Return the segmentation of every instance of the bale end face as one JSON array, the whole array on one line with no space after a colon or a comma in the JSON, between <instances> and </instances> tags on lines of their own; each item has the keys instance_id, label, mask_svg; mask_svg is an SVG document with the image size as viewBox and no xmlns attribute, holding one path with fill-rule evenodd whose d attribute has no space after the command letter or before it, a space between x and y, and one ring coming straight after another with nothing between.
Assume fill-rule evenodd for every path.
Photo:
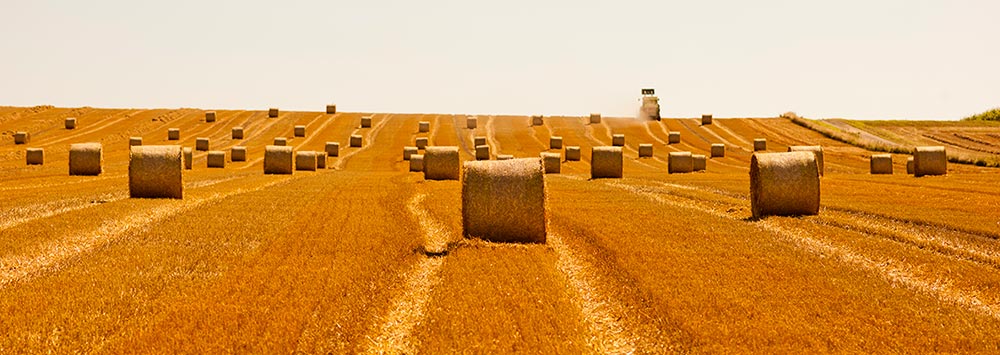
<instances>
[{"instance_id":1,"label":"bale end face","mask_svg":"<svg viewBox=\"0 0 1000 355\"><path fill-rule=\"evenodd\" d=\"M317 167L317 156L316 152L312 151L300 151L295 153L295 160L296 170L305 171L316 171Z\"/></svg>"},{"instance_id":2,"label":"bale end face","mask_svg":"<svg viewBox=\"0 0 1000 355\"><path fill-rule=\"evenodd\" d=\"M475 154L476 160L490 160L490 147L487 145L477 145L475 148Z\"/></svg>"},{"instance_id":3,"label":"bale end face","mask_svg":"<svg viewBox=\"0 0 1000 355\"><path fill-rule=\"evenodd\" d=\"M273 145L278 146L287 146L287 138L283 137L275 137L273 141Z\"/></svg>"},{"instance_id":4,"label":"bale end face","mask_svg":"<svg viewBox=\"0 0 1000 355\"><path fill-rule=\"evenodd\" d=\"M803 151L782 153L756 153L751 157L750 176L751 208L754 219L772 215L786 216L803 215L818 215L820 200L820 183L818 167L815 154Z\"/></svg>"},{"instance_id":5,"label":"bale end face","mask_svg":"<svg viewBox=\"0 0 1000 355\"><path fill-rule=\"evenodd\" d=\"M236 162L245 162L247 154L246 147L236 146L231 149L231 161Z\"/></svg>"},{"instance_id":6,"label":"bale end face","mask_svg":"<svg viewBox=\"0 0 1000 355\"><path fill-rule=\"evenodd\" d=\"M363 138L359 135L354 135L350 136L350 147L361 147Z\"/></svg>"},{"instance_id":7,"label":"bale end face","mask_svg":"<svg viewBox=\"0 0 1000 355\"><path fill-rule=\"evenodd\" d=\"M244 131L243 127L233 127L232 130L232 139L244 139Z\"/></svg>"},{"instance_id":8,"label":"bale end face","mask_svg":"<svg viewBox=\"0 0 1000 355\"><path fill-rule=\"evenodd\" d=\"M407 146L403 148L403 159L404 161L408 161L411 157L414 154L418 154L418 148L416 147Z\"/></svg>"},{"instance_id":9,"label":"bale end face","mask_svg":"<svg viewBox=\"0 0 1000 355\"><path fill-rule=\"evenodd\" d=\"M487 145L487 141L486 137L478 136L476 137L474 137L474 146L476 146Z\"/></svg>"},{"instance_id":10,"label":"bale end face","mask_svg":"<svg viewBox=\"0 0 1000 355\"><path fill-rule=\"evenodd\" d=\"M566 160L569 161L581 161L581 151L579 146L567 146L565 150Z\"/></svg>"},{"instance_id":11,"label":"bale end face","mask_svg":"<svg viewBox=\"0 0 1000 355\"><path fill-rule=\"evenodd\" d=\"M208 122L215 122L216 120L216 112L214 111L209 111L205 113L205 121Z\"/></svg>"},{"instance_id":12,"label":"bale end face","mask_svg":"<svg viewBox=\"0 0 1000 355\"><path fill-rule=\"evenodd\" d=\"M701 124L704 125L711 125L713 120L713 115L709 114L703 114L701 120Z\"/></svg>"},{"instance_id":13,"label":"bale end face","mask_svg":"<svg viewBox=\"0 0 1000 355\"><path fill-rule=\"evenodd\" d=\"M180 129L178 128L171 128L169 129L168 130L168 140L179 140L180 138Z\"/></svg>"},{"instance_id":14,"label":"bale end face","mask_svg":"<svg viewBox=\"0 0 1000 355\"><path fill-rule=\"evenodd\" d=\"M504 161L470 161L463 164L462 183L462 209L463 235L467 238L477 238L494 242L545 243L547 230L546 193L543 164L540 158L532 159L516 159Z\"/></svg>"},{"instance_id":15,"label":"bale end face","mask_svg":"<svg viewBox=\"0 0 1000 355\"><path fill-rule=\"evenodd\" d=\"M279 109L277 108L270 108L268 111L268 117L271 118L275 118L279 116Z\"/></svg>"},{"instance_id":16,"label":"bale end face","mask_svg":"<svg viewBox=\"0 0 1000 355\"><path fill-rule=\"evenodd\" d=\"M337 142L326 142L325 146L325 150L328 156L331 157L335 157L339 156L339 143Z\"/></svg>"},{"instance_id":17,"label":"bale end face","mask_svg":"<svg viewBox=\"0 0 1000 355\"><path fill-rule=\"evenodd\" d=\"M907 174L911 174L910 175L914 174L914 170L913 166L914 164L914 160L912 156L907 158L906 170Z\"/></svg>"},{"instance_id":18,"label":"bale end face","mask_svg":"<svg viewBox=\"0 0 1000 355\"><path fill-rule=\"evenodd\" d=\"M27 148L25 156L27 165L44 165L44 148Z\"/></svg>"},{"instance_id":19,"label":"bale end face","mask_svg":"<svg viewBox=\"0 0 1000 355\"><path fill-rule=\"evenodd\" d=\"M365 116L361 117L361 128L371 128L372 126L372 116Z\"/></svg>"},{"instance_id":20,"label":"bale end face","mask_svg":"<svg viewBox=\"0 0 1000 355\"><path fill-rule=\"evenodd\" d=\"M873 154L870 159L870 174L892 174L893 170L892 159L891 154Z\"/></svg>"},{"instance_id":21,"label":"bale end face","mask_svg":"<svg viewBox=\"0 0 1000 355\"><path fill-rule=\"evenodd\" d=\"M563 138L560 136L552 136L554 137L550 137L550 149L562 149L563 145Z\"/></svg>"},{"instance_id":22,"label":"bale end face","mask_svg":"<svg viewBox=\"0 0 1000 355\"><path fill-rule=\"evenodd\" d=\"M317 165L317 169L326 169L327 167L327 158L328 156L326 152L321 152L317 151L316 153Z\"/></svg>"},{"instance_id":23,"label":"bale end face","mask_svg":"<svg viewBox=\"0 0 1000 355\"><path fill-rule=\"evenodd\" d=\"M26 132L20 131L14 133L14 140L15 144L27 144L30 140L30 134Z\"/></svg>"},{"instance_id":24,"label":"bale end face","mask_svg":"<svg viewBox=\"0 0 1000 355\"><path fill-rule=\"evenodd\" d=\"M755 152L760 151L765 151L767 148L767 144L766 139L760 138L758 138L753 140L753 149Z\"/></svg>"},{"instance_id":25,"label":"bale end face","mask_svg":"<svg viewBox=\"0 0 1000 355\"><path fill-rule=\"evenodd\" d=\"M335 104L333 105L326 105L326 113L329 114L336 114L336 106Z\"/></svg>"},{"instance_id":26,"label":"bale end face","mask_svg":"<svg viewBox=\"0 0 1000 355\"><path fill-rule=\"evenodd\" d=\"M697 155L692 155L693 165L693 171L702 171L706 170L707 164L707 156L699 154Z\"/></svg>"},{"instance_id":27,"label":"bale end face","mask_svg":"<svg viewBox=\"0 0 1000 355\"><path fill-rule=\"evenodd\" d=\"M467 128L470 129L476 129L478 125L478 119L475 117L468 117L467 120Z\"/></svg>"},{"instance_id":28,"label":"bale end face","mask_svg":"<svg viewBox=\"0 0 1000 355\"><path fill-rule=\"evenodd\" d=\"M719 157L724 157L725 155L725 145L723 144L712 144L711 147L711 156L712 158Z\"/></svg>"},{"instance_id":29,"label":"bale end face","mask_svg":"<svg viewBox=\"0 0 1000 355\"><path fill-rule=\"evenodd\" d=\"M638 157L640 158L649 157L653 157L653 146L654 145L646 143L648 144L640 144L638 148Z\"/></svg>"},{"instance_id":30,"label":"bale end face","mask_svg":"<svg viewBox=\"0 0 1000 355\"><path fill-rule=\"evenodd\" d=\"M423 172L423 164L424 156L421 154L415 154L410 156L410 161L409 170L412 172Z\"/></svg>"},{"instance_id":31,"label":"bale end face","mask_svg":"<svg viewBox=\"0 0 1000 355\"><path fill-rule=\"evenodd\" d=\"M419 149L425 149L428 145L428 138L426 137L419 137L415 139L415 146Z\"/></svg>"},{"instance_id":32,"label":"bale end face","mask_svg":"<svg viewBox=\"0 0 1000 355\"><path fill-rule=\"evenodd\" d=\"M184 162L184 168L187 170L191 170L193 167L193 152L192 148L188 147L186 147L182 149L183 158Z\"/></svg>"},{"instance_id":33,"label":"bale end face","mask_svg":"<svg viewBox=\"0 0 1000 355\"><path fill-rule=\"evenodd\" d=\"M294 127L294 137L305 137L306 133L306 126L302 125L298 125Z\"/></svg>"},{"instance_id":34,"label":"bale end face","mask_svg":"<svg viewBox=\"0 0 1000 355\"><path fill-rule=\"evenodd\" d=\"M600 124L602 119L602 117L600 113L591 113L589 122L592 124Z\"/></svg>"},{"instance_id":35,"label":"bale end face","mask_svg":"<svg viewBox=\"0 0 1000 355\"><path fill-rule=\"evenodd\" d=\"M429 127L430 123L426 121L422 121L418 123L418 132L421 133L429 132Z\"/></svg>"},{"instance_id":36,"label":"bale end face","mask_svg":"<svg viewBox=\"0 0 1000 355\"><path fill-rule=\"evenodd\" d=\"M129 184L130 198L168 198L183 199L183 160L181 147L174 145L166 146L130 146L129 163Z\"/></svg>"},{"instance_id":37,"label":"bale end face","mask_svg":"<svg viewBox=\"0 0 1000 355\"><path fill-rule=\"evenodd\" d=\"M668 173L672 174L679 173L689 173L694 171L694 160L691 152L670 152L668 159Z\"/></svg>"},{"instance_id":38,"label":"bale end face","mask_svg":"<svg viewBox=\"0 0 1000 355\"><path fill-rule=\"evenodd\" d=\"M66 129L75 129L77 124L77 119L75 118L66 118L64 124Z\"/></svg>"},{"instance_id":39,"label":"bale end face","mask_svg":"<svg viewBox=\"0 0 1000 355\"><path fill-rule=\"evenodd\" d=\"M544 124L542 115L536 115L532 116L532 126L540 126Z\"/></svg>"},{"instance_id":40,"label":"bale end face","mask_svg":"<svg viewBox=\"0 0 1000 355\"><path fill-rule=\"evenodd\" d=\"M914 159L913 170L916 177L936 175L943 175L947 174L947 157L945 147L941 146L927 146L923 147L916 147L913 155Z\"/></svg>"},{"instance_id":41,"label":"bale end face","mask_svg":"<svg viewBox=\"0 0 1000 355\"><path fill-rule=\"evenodd\" d=\"M461 169L461 164L458 147L454 146L436 146L434 147L428 147L423 155L423 164L424 178L431 180L458 180Z\"/></svg>"},{"instance_id":42,"label":"bale end face","mask_svg":"<svg viewBox=\"0 0 1000 355\"><path fill-rule=\"evenodd\" d=\"M292 147L284 146L265 146L264 163L264 174L293 174L293 151Z\"/></svg>"},{"instance_id":43,"label":"bale end face","mask_svg":"<svg viewBox=\"0 0 1000 355\"><path fill-rule=\"evenodd\" d=\"M224 151L209 151L207 154L207 168L224 168L226 160Z\"/></svg>"},{"instance_id":44,"label":"bale end face","mask_svg":"<svg viewBox=\"0 0 1000 355\"><path fill-rule=\"evenodd\" d=\"M816 156L816 158L820 176L823 176L825 171L824 164L824 157L823 150L822 146L817 145L813 146L789 146L788 149L789 152L798 151L806 151L813 152Z\"/></svg>"},{"instance_id":45,"label":"bale end face","mask_svg":"<svg viewBox=\"0 0 1000 355\"><path fill-rule=\"evenodd\" d=\"M678 131L672 131L668 133L668 143L673 144L680 143L681 141L681 133Z\"/></svg>"},{"instance_id":46,"label":"bale end face","mask_svg":"<svg viewBox=\"0 0 1000 355\"><path fill-rule=\"evenodd\" d=\"M208 151L210 146L209 142L209 138L196 138L196 145L195 149L199 151Z\"/></svg>"},{"instance_id":47,"label":"bale end face","mask_svg":"<svg viewBox=\"0 0 1000 355\"><path fill-rule=\"evenodd\" d=\"M600 146L592 148L591 161L591 179L602 178L621 178L623 169L623 156L621 147L615 147Z\"/></svg>"},{"instance_id":48,"label":"bale end face","mask_svg":"<svg viewBox=\"0 0 1000 355\"><path fill-rule=\"evenodd\" d=\"M625 135L623 134L614 134L612 137L612 146L615 146L620 147L625 145Z\"/></svg>"},{"instance_id":49,"label":"bale end face","mask_svg":"<svg viewBox=\"0 0 1000 355\"><path fill-rule=\"evenodd\" d=\"M75 144L71 144L69 154L69 175L99 175L102 173L103 159L102 145L99 143L79 143Z\"/></svg>"},{"instance_id":50,"label":"bale end face","mask_svg":"<svg viewBox=\"0 0 1000 355\"><path fill-rule=\"evenodd\" d=\"M559 174L561 171L561 157L559 153L552 153L544 152L540 154L542 160L544 168L544 172L547 174Z\"/></svg>"}]
</instances>

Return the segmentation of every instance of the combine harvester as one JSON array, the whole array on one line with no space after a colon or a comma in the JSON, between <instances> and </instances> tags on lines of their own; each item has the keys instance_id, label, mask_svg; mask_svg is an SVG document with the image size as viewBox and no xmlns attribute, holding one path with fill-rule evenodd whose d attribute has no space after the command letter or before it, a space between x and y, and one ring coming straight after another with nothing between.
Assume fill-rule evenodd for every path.
<instances>
[{"instance_id":1,"label":"combine harvester","mask_svg":"<svg viewBox=\"0 0 1000 355\"><path fill-rule=\"evenodd\" d=\"M660 121L660 107L657 96L655 96L655 90L651 88L644 88L642 91L642 105L640 109L640 118Z\"/></svg>"}]
</instances>

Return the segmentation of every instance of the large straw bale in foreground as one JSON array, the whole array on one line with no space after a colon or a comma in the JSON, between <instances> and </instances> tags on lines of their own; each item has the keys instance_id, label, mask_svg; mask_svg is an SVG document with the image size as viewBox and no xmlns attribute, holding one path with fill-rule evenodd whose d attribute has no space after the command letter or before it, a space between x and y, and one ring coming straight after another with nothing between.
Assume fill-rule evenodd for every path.
<instances>
[{"instance_id":1,"label":"large straw bale in foreground","mask_svg":"<svg viewBox=\"0 0 1000 355\"><path fill-rule=\"evenodd\" d=\"M103 159L103 151L101 143L78 143L71 144L69 152L69 175L99 175L102 173Z\"/></svg>"},{"instance_id":2,"label":"large straw bale in foreground","mask_svg":"<svg viewBox=\"0 0 1000 355\"><path fill-rule=\"evenodd\" d=\"M565 151L566 161L577 161L581 160L581 151L579 146L566 146Z\"/></svg>"},{"instance_id":3,"label":"large straw bale in foreground","mask_svg":"<svg viewBox=\"0 0 1000 355\"><path fill-rule=\"evenodd\" d=\"M680 143L681 141L681 132L677 131L672 131L668 132L668 143L671 144Z\"/></svg>"},{"instance_id":4,"label":"large straw bale in foreground","mask_svg":"<svg viewBox=\"0 0 1000 355\"><path fill-rule=\"evenodd\" d=\"M625 135L623 134L614 134L612 137L612 146L616 146L620 147L625 145Z\"/></svg>"},{"instance_id":5,"label":"large straw bale in foreground","mask_svg":"<svg viewBox=\"0 0 1000 355\"><path fill-rule=\"evenodd\" d=\"M554 136L550 137L550 148L548 149L562 149L563 145L563 138L560 136Z\"/></svg>"},{"instance_id":6,"label":"large straw bale in foreground","mask_svg":"<svg viewBox=\"0 0 1000 355\"><path fill-rule=\"evenodd\" d=\"M244 139L244 131L243 127L239 126L232 128L232 133L231 135L232 139Z\"/></svg>"},{"instance_id":7,"label":"large straw bale in foreground","mask_svg":"<svg viewBox=\"0 0 1000 355\"><path fill-rule=\"evenodd\" d=\"M561 157L559 153L542 152L540 156L542 160L544 168L544 172L547 174L559 174L561 171Z\"/></svg>"},{"instance_id":8,"label":"large straw bale in foreground","mask_svg":"<svg viewBox=\"0 0 1000 355\"><path fill-rule=\"evenodd\" d=\"M471 161L464 164L462 176L462 209L463 235L467 238L476 238L497 242L545 243L547 230L546 193L543 165L540 158L532 159L515 159L504 161Z\"/></svg>"},{"instance_id":9,"label":"large straw bale in foreground","mask_svg":"<svg viewBox=\"0 0 1000 355\"><path fill-rule=\"evenodd\" d=\"M429 132L429 127L430 123L427 121L420 121L418 124L418 132L421 133Z\"/></svg>"},{"instance_id":10,"label":"large straw bale in foreground","mask_svg":"<svg viewBox=\"0 0 1000 355\"><path fill-rule=\"evenodd\" d=\"M326 142L325 145L325 150L328 156L331 157L335 157L339 156L339 142Z\"/></svg>"},{"instance_id":11,"label":"large straw bale in foreground","mask_svg":"<svg viewBox=\"0 0 1000 355\"><path fill-rule=\"evenodd\" d=\"M360 135L351 135L349 141L350 148L351 147L362 147L363 141L363 137Z\"/></svg>"},{"instance_id":12,"label":"large straw bale in foreground","mask_svg":"<svg viewBox=\"0 0 1000 355\"><path fill-rule=\"evenodd\" d=\"M184 168L187 170L191 170L193 167L193 149L189 147L184 147L182 150L183 157L184 163Z\"/></svg>"},{"instance_id":13,"label":"large straw bale in foreground","mask_svg":"<svg viewBox=\"0 0 1000 355\"><path fill-rule=\"evenodd\" d=\"M712 158L719 157L724 157L726 148L724 144L718 143L711 145L711 156Z\"/></svg>"},{"instance_id":14,"label":"large straw bale in foreground","mask_svg":"<svg viewBox=\"0 0 1000 355\"><path fill-rule=\"evenodd\" d=\"M694 162L691 152L670 152L668 159L668 173L672 174L677 173L689 173L694 171Z\"/></svg>"},{"instance_id":15,"label":"large straw bale in foreground","mask_svg":"<svg viewBox=\"0 0 1000 355\"><path fill-rule=\"evenodd\" d=\"M236 162L246 162L247 152L246 147L240 146L235 146L231 148L231 161Z\"/></svg>"},{"instance_id":16,"label":"large straw bale in foreground","mask_svg":"<svg viewBox=\"0 0 1000 355\"><path fill-rule=\"evenodd\" d=\"M415 146L419 149L425 149L428 145L428 138L426 137L419 137L415 139Z\"/></svg>"},{"instance_id":17,"label":"large straw bale in foreground","mask_svg":"<svg viewBox=\"0 0 1000 355\"><path fill-rule=\"evenodd\" d=\"M914 162L914 158L911 156L907 158L906 171L906 173L911 175L915 173L913 168Z\"/></svg>"},{"instance_id":18,"label":"large straw bale in foreground","mask_svg":"<svg viewBox=\"0 0 1000 355\"><path fill-rule=\"evenodd\" d=\"M870 174L893 174L892 158L891 154L873 154L870 159Z\"/></svg>"},{"instance_id":19,"label":"large straw bale in foreground","mask_svg":"<svg viewBox=\"0 0 1000 355\"><path fill-rule=\"evenodd\" d=\"M427 147L424 154L423 162L424 178L431 180L458 180L461 168L461 163L459 154L459 150L457 146L436 146L432 147Z\"/></svg>"},{"instance_id":20,"label":"large straw bale in foreground","mask_svg":"<svg viewBox=\"0 0 1000 355\"><path fill-rule=\"evenodd\" d=\"M208 111L206 112L205 113L205 121L210 123L216 121L217 116L215 111Z\"/></svg>"},{"instance_id":21,"label":"large straw bale in foreground","mask_svg":"<svg viewBox=\"0 0 1000 355\"><path fill-rule=\"evenodd\" d=\"M648 157L653 157L653 145L648 143L643 143L645 144L640 144L638 148L638 156L639 158Z\"/></svg>"},{"instance_id":22,"label":"large straw bale in foreground","mask_svg":"<svg viewBox=\"0 0 1000 355\"><path fill-rule=\"evenodd\" d=\"M621 147L596 146L592 148L591 161L591 179L602 178L621 178L623 170L623 155Z\"/></svg>"},{"instance_id":23,"label":"large straw bale in foreground","mask_svg":"<svg viewBox=\"0 0 1000 355\"><path fill-rule=\"evenodd\" d=\"M199 137L201 138L196 138L196 144L195 149L199 151L208 151L210 148L210 144L209 138Z\"/></svg>"},{"instance_id":24,"label":"large straw bale in foreground","mask_svg":"<svg viewBox=\"0 0 1000 355\"><path fill-rule=\"evenodd\" d=\"M467 128L469 129L473 129L477 128L478 124L478 118L474 116L472 117L467 117Z\"/></svg>"},{"instance_id":25,"label":"large straw bale in foreground","mask_svg":"<svg viewBox=\"0 0 1000 355\"><path fill-rule=\"evenodd\" d=\"M476 137L474 137L474 146L487 145L487 141L486 137L478 136Z\"/></svg>"},{"instance_id":26,"label":"large straw bale in foreground","mask_svg":"<svg viewBox=\"0 0 1000 355\"><path fill-rule=\"evenodd\" d=\"M413 154L419 154L418 147L406 146L404 147L403 148L403 159L404 161L408 161Z\"/></svg>"},{"instance_id":27,"label":"large straw bale in foreground","mask_svg":"<svg viewBox=\"0 0 1000 355\"><path fill-rule=\"evenodd\" d=\"M286 146L265 146L264 163L264 174L293 174L293 151L292 147Z\"/></svg>"},{"instance_id":28,"label":"large straw bale in foreground","mask_svg":"<svg viewBox=\"0 0 1000 355\"><path fill-rule=\"evenodd\" d=\"M304 125L295 125L294 128L293 133L294 137L305 137L306 135L306 126Z\"/></svg>"},{"instance_id":29,"label":"large straw bale in foreground","mask_svg":"<svg viewBox=\"0 0 1000 355\"><path fill-rule=\"evenodd\" d=\"M411 172L423 172L423 164L424 156L421 154L415 154L410 156L410 164L409 168Z\"/></svg>"},{"instance_id":30,"label":"large straw bale in foreground","mask_svg":"<svg viewBox=\"0 0 1000 355\"><path fill-rule=\"evenodd\" d=\"M169 128L168 131L168 140L179 140L180 138L180 129L178 128Z\"/></svg>"},{"instance_id":31,"label":"large straw bale in foreground","mask_svg":"<svg viewBox=\"0 0 1000 355\"><path fill-rule=\"evenodd\" d=\"M945 146L924 146L915 148L914 157L914 166L913 170L916 177L931 175L943 175L947 174L947 158Z\"/></svg>"},{"instance_id":32,"label":"large straw bale in foreground","mask_svg":"<svg viewBox=\"0 0 1000 355\"><path fill-rule=\"evenodd\" d=\"M707 164L707 156L700 154L692 154L693 167L693 171L702 171L706 170Z\"/></svg>"},{"instance_id":33,"label":"large straw bale in foreground","mask_svg":"<svg viewBox=\"0 0 1000 355\"><path fill-rule=\"evenodd\" d=\"M767 148L767 143L766 139L762 138L757 138L753 140L753 151L756 152L761 151L765 151Z\"/></svg>"},{"instance_id":34,"label":"large straw bale in foreground","mask_svg":"<svg viewBox=\"0 0 1000 355\"><path fill-rule=\"evenodd\" d=\"M316 171L317 167L317 156L316 152L312 151L298 151L295 155L295 160L296 170L307 171Z\"/></svg>"},{"instance_id":35,"label":"large straw bale in foreground","mask_svg":"<svg viewBox=\"0 0 1000 355\"><path fill-rule=\"evenodd\" d=\"M750 176L750 184L752 215L756 218L772 215L814 215L818 213L820 201L820 183L818 166L815 153L803 151L782 153L756 153L751 157Z\"/></svg>"},{"instance_id":36,"label":"large straw bale in foreground","mask_svg":"<svg viewBox=\"0 0 1000 355\"><path fill-rule=\"evenodd\" d=\"M224 151L208 151L207 154L207 168L225 168L225 164L226 160Z\"/></svg>"},{"instance_id":37,"label":"large straw bale in foreground","mask_svg":"<svg viewBox=\"0 0 1000 355\"><path fill-rule=\"evenodd\" d=\"M475 147L475 154L476 160L490 160L490 147L487 145L479 145Z\"/></svg>"},{"instance_id":38,"label":"large straw bale in foreground","mask_svg":"<svg viewBox=\"0 0 1000 355\"><path fill-rule=\"evenodd\" d=\"M600 113L591 113L590 116L589 122L592 124L599 124L601 123L602 117Z\"/></svg>"},{"instance_id":39,"label":"large straw bale in foreground","mask_svg":"<svg viewBox=\"0 0 1000 355\"><path fill-rule=\"evenodd\" d=\"M130 146L129 163L129 184L130 198L174 198L179 199L183 198L183 160L181 147L176 145L165 145L161 146Z\"/></svg>"},{"instance_id":40,"label":"large straw bale in foreground","mask_svg":"<svg viewBox=\"0 0 1000 355\"><path fill-rule=\"evenodd\" d=\"M44 165L44 148L27 148L25 156L27 165Z\"/></svg>"},{"instance_id":41,"label":"large straw bale in foreground","mask_svg":"<svg viewBox=\"0 0 1000 355\"><path fill-rule=\"evenodd\" d=\"M14 133L14 143L17 144L27 144L30 140L30 133L22 131L19 131Z\"/></svg>"},{"instance_id":42,"label":"large straw bale in foreground","mask_svg":"<svg viewBox=\"0 0 1000 355\"><path fill-rule=\"evenodd\" d=\"M701 120L701 124L704 125L711 125L713 121L713 115L711 114L703 114Z\"/></svg>"},{"instance_id":43,"label":"large straw bale in foreground","mask_svg":"<svg viewBox=\"0 0 1000 355\"><path fill-rule=\"evenodd\" d=\"M64 123L65 129L75 129L77 125L77 118L73 117L68 117L70 118L66 118Z\"/></svg>"},{"instance_id":44,"label":"large straw bale in foreground","mask_svg":"<svg viewBox=\"0 0 1000 355\"><path fill-rule=\"evenodd\" d=\"M788 152L799 151L806 151L813 152L816 156L816 158L820 176L823 176L825 171L824 164L824 157L823 150L822 146L817 145L813 146L788 146Z\"/></svg>"}]
</instances>

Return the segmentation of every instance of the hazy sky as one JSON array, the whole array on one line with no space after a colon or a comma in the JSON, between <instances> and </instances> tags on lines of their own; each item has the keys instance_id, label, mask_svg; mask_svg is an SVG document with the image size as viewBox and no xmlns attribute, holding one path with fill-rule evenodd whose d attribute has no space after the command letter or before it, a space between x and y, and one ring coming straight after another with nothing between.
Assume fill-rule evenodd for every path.
<instances>
[{"instance_id":1,"label":"hazy sky","mask_svg":"<svg viewBox=\"0 0 1000 355\"><path fill-rule=\"evenodd\" d=\"M472 113L635 115L641 87L654 87L660 97L664 117L690 117L712 112L717 117L761 117L793 111L808 117L955 119L1000 105L1000 0L682 1L174 1L3 1L0 5L0 105L38 105L113 107L174 107L321 110L329 102L346 111Z\"/></svg>"}]
</instances>

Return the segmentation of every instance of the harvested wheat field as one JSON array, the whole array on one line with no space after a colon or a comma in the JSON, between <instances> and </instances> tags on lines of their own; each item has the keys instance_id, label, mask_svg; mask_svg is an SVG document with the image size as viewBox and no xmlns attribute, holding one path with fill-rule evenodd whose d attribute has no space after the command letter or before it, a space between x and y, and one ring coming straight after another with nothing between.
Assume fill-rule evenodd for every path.
<instances>
[{"instance_id":1,"label":"harvested wheat field","mask_svg":"<svg viewBox=\"0 0 1000 355\"><path fill-rule=\"evenodd\" d=\"M540 353L853 353L1000 352L1000 169L957 163L947 163L947 175L906 175L907 153L891 154L892 174L871 174L872 151L831 138L784 118L691 118L642 121L617 117L509 116L477 115L476 125L468 124L469 115L299 112L214 110L216 123L205 123L205 110L64 108L44 107L0 107L0 327L0 353ZM148 186L153 191L183 191L183 198L130 198L129 137L141 137L143 146L171 146L170 169L132 167L145 174L177 173L177 147L192 148L203 137L216 152L245 146L245 161L225 161L224 168L207 168L208 151L194 150L192 169L182 171L181 186ZM795 176L762 181L782 212L806 210L806 215L752 217L750 172L756 139L766 139L766 154L800 154L815 167L811 154L785 153L790 146L822 146L825 171L821 178L799 168ZM329 152L325 168L264 174L265 147L297 128L309 133L291 138L284 152ZM1000 135L1000 126L984 124L973 129L935 130L905 144L956 146L941 143L966 134L983 143L961 143L968 151L987 152ZM444 146L461 161L459 179L427 180L400 152L425 137L428 151L412 152L430 173L441 169L436 156ZM593 147L607 147L621 134L622 178L590 179ZM480 193L472 198L477 226L503 225L512 243L464 237L463 190ZM69 175L69 148L76 143L100 143L103 148L98 175ZM670 152L709 156L704 171L668 175ZM567 149L558 174L542 174L540 153L554 152L551 137L559 137ZM507 154L533 169L516 170L489 160ZM26 165L26 149L45 149L43 165ZM783 174L782 161L771 159L759 179ZM819 180L819 213L812 214L815 191L796 182ZM489 154L476 164L476 138L484 137ZM781 200L782 185L797 189L802 201ZM28 144L14 144L13 131L30 133ZM639 159L640 144L652 144L652 157ZM179 179L143 175L146 185ZM174 141L163 133L173 127L184 133ZM66 118L78 118L76 129L65 129ZM234 139L233 127L242 127L241 139ZM685 138L671 144L671 131ZM370 115L371 128L358 123Z\"/></svg>"}]
</instances>

